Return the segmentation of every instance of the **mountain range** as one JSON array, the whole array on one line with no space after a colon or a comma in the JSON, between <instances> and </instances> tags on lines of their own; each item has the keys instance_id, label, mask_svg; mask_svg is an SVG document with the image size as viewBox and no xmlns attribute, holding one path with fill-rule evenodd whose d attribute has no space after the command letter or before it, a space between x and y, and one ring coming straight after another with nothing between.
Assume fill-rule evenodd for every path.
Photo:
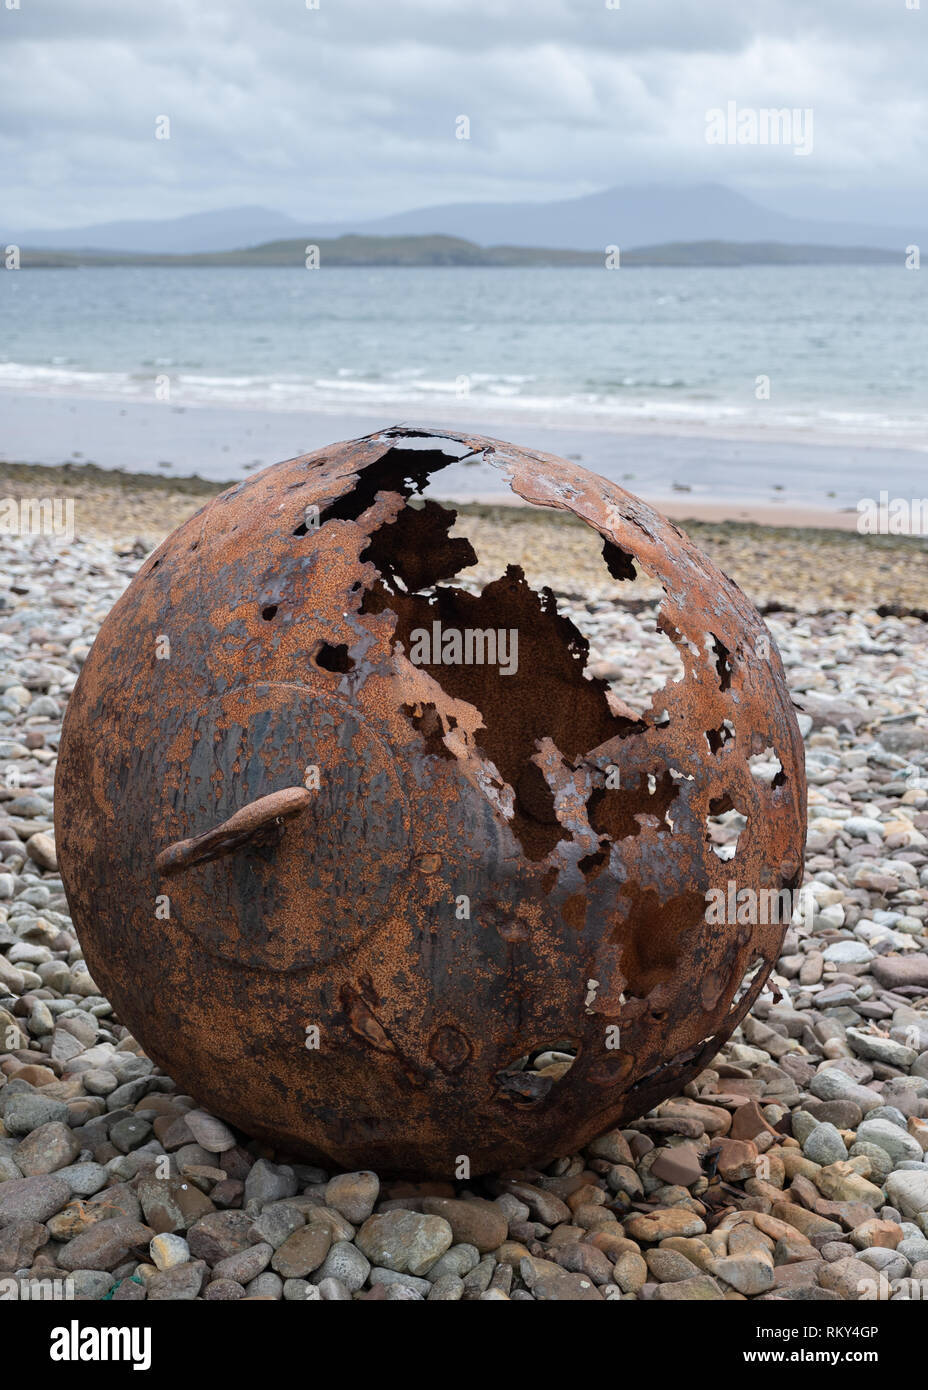
<instances>
[{"instance_id":1,"label":"mountain range","mask_svg":"<svg viewBox=\"0 0 928 1390\"><path fill-rule=\"evenodd\" d=\"M25 248L183 255L236 250L277 241L328 240L349 234L398 237L443 235L463 239L484 247L508 246L602 252L609 244L625 249L675 243L706 242L776 242L791 245L876 248L900 253L907 245L928 243L928 232L874 224L801 218L772 210L719 183L684 186L642 185L617 187L580 197L544 202L442 204L365 220L320 223L252 205L158 220L133 219L68 228L21 229L8 225L1 239Z\"/></svg>"}]
</instances>

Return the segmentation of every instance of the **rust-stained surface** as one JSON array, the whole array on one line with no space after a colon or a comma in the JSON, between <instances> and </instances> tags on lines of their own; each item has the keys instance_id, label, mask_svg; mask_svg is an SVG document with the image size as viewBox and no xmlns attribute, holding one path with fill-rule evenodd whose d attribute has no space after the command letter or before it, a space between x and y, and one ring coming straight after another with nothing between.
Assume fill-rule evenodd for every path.
<instances>
[{"instance_id":1,"label":"rust-stained surface","mask_svg":"<svg viewBox=\"0 0 928 1390\"><path fill-rule=\"evenodd\" d=\"M462 1154L476 1175L573 1152L612 1124L640 1115L692 1079L730 1034L766 981L785 927L707 922L708 890L797 888L805 834L803 749L777 652L753 605L674 525L619 487L563 460L483 438L400 427L276 465L218 496L151 555L103 625L68 705L57 777L56 834L62 877L91 972L150 1055L208 1109L287 1152L341 1167L451 1176ZM658 624L678 650L684 669L639 717L606 683L583 675L588 645L548 592L534 593L515 566L475 595L452 582L476 559L468 540L448 536L454 513L435 504L408 505L430 476L468 451L498 468L524 502L571 512L602 535L604 563L618 582L642 570L663 587ZM444 629L518 630L518 666L413 664L410 634L439 620ZM714 853L707 818L733 807L747 819L729 862ZM576 1056L570 1067L526 1072L519 1059L549 1048ZM754 777L748 758L772 749L782 768L771 784Z\"/></svg>"}]
</instances>

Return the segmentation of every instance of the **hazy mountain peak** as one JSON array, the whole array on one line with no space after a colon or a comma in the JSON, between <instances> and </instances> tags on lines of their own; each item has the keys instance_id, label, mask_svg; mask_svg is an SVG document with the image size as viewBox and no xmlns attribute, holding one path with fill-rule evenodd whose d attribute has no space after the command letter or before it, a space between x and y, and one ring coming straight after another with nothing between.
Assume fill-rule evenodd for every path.
<instances>
[{"instance_id":1,"label":"hazy mountain peak","mask_svg":"<svg viewBox=\"0 0 928 1390\"><path fill-rule=\"evenodd\" d=\"M484 246L511 246L598 251L615 244L623 250L679 242L779 242L791 244L874 247L897 250L920 238L917 227L904 231L884 226L794 217L763 206L738 191L718 183L671 185L652 183L618 186L568 199L539 202L475 202L438 205L366 220L314 224L261 206L245 206L191 214L163 220L128 220L68 229L44 229L9 233L5 239L27 247L183 254L232 250L303 236L320 239L352 233L368 236L453 236Z\"/></svg>"}]
</instances>

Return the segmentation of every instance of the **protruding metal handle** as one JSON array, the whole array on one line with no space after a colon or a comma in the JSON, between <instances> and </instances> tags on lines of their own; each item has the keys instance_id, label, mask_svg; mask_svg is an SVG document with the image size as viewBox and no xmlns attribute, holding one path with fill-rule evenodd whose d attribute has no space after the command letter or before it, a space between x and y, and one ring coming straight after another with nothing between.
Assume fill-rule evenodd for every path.
<instances>
[{"instance_id":1,"label":"protruding metal handle","mask_svg":"<svg viewBox=\"0 0 928 1390\"><path fill-rule=\"evenodd\" d=\"M262 797L237 811L220 825L195 837L176 842L161 852L156 859L156 867L161 875L170 876L199 863L211 861L233 852L247 842L264 839L274 826L283 827L284 820L301 812L311 800L312 793L302 785L284 789Z\"/></svg>"}]
</instances>

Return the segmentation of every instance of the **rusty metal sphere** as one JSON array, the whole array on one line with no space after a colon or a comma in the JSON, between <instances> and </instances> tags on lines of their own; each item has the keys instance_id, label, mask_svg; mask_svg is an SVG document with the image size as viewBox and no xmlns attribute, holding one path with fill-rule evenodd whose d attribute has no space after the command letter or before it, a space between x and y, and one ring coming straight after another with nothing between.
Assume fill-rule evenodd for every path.
<instances>
[{"instance_id":1,"label":"rusty metal sphere","mask_svg":"<svg viewBox=\"0 0 928 1390\"><path fill-rule=\"evenodd\" d=\"M204 1106L283 1152L331 1165L450 1177L463 1154L475 1176L571 1153L610 1126L640 1115L693 1079L728 1037L762 988L783 939L784 921L712 921L707 894L797 888L806 826L802 745L777 650L752 604L673 524L619 487L567 461L483 438L399 427L273 466L219 495L152 553L103 624L68 704L56 783L56 833L61 873L90 971L149 1055ZM468 453L497 468L522 502L572 513L602 536L603 563L616 581L643 571L662 587L657 627L675 644L684 668L639 715L583 670L589 646L549 592L534 593L516 566L476 593L449 582L476 558L468 540L448 535L454 512L412 496L452 457ZM518 632L518 667L413 661L411 643L437 619L446 630ZM745 819L733 861L718 857L708 831L711 818L733 808ZM773 780L757 780L750 759L766 752L781 764ZM548 1049L564 1055L527 1069L524 1060Z\"/></svg>"}]
</instances>

